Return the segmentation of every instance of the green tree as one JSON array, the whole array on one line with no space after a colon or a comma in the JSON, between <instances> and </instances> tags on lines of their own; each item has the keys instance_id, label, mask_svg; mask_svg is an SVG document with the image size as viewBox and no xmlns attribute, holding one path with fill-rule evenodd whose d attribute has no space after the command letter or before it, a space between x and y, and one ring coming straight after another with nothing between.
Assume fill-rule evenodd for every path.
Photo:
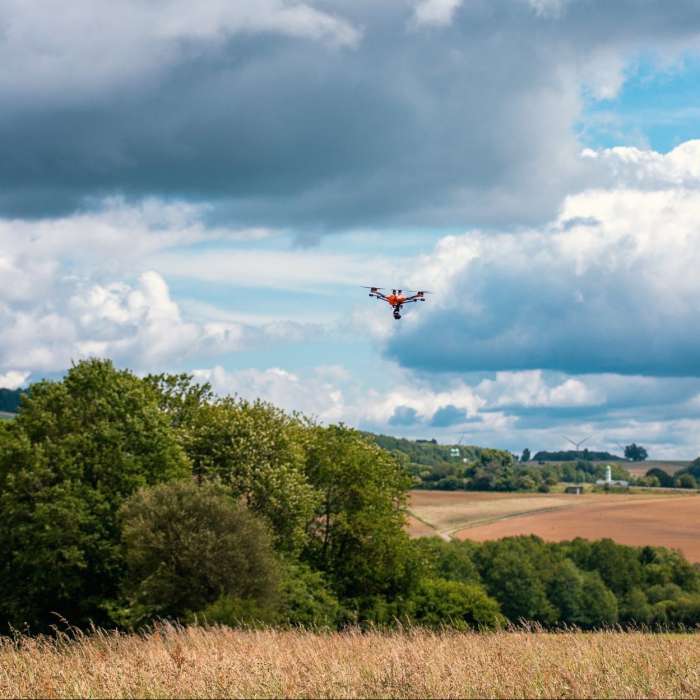
<instances>
[{"instance_id":1,"label":"green tree","mask_svg":"<svg viewBox=\"0 0 700 700\"><path fill-rule=\"evenodd\" d=\"M408 587L417 574L411 565L413 549L404 530L405 520L404 506L410 479L393 456L366 439L357 431L338 425L315 429L313 441L309 448L307 466L308 479L322 496L309 525L310 536L303 555L313 567L325 572L332 586L341 597L360 599L377 595L392 597Z\"/></svg>"},{"instance_id":2,"label":"green tree","mask_svg":"<svg viewBox=\"0 0 700 700\"><path fill-rule=\"evenodd\" d=\"M281 605L277 621L288 625L315 628L335 628L343 617L344 613L342 606L330 590L322 573L311 569L308 565L297 562L289 562L284 569L280 589Z\"/></svg>"},{"instance_id":3,"label":"green tree","mask_svg":"<svg viewBox=\"0 0 700 700\"><path fill-rule=\"evenodd\" d=\"M474 545L467 541L458 541L454 540L446 541L436 537L425 537L414 541L414 546L419 554L421 570L429 577L466 582L480 582L480 577L473 559Z\"/></svg>"},{"instance_id":4,"label":"green tree","mask_svg":"<svg viewBox=\"0 0 700 700\"><path fill-rule=\"evenodd\" d=\"M462 630L471 629L492 629L501 627L506 620L500 613L498 602L489 596L480 584L440 579L423 579L418 585L404 607L404 616L412 623L428 627L438 628L449 626Z\"/></svg>"},{"instance_id":5,"label":"green tree","mask_svg":"<svg viewBox=\"0 0 700 700\"><path fill-rule=\"evenodd\" d=\"M577 538L567 546L567 553L580 569L598 572L606 586L617 596L621 597L632 589L641 585L642 581L642 570L638 551L631 547L618 544L608 538L592 542L588 542Z\"/></svg>"},{"instance_id":6,"label":"green tree","mask_svg":"<svg viewBox=\"0 0 700 700\"><path fill-rule=\"evenodd\" d=\"M654 467L646 472L645 476L649 478L655 478L658 480L658 484L662 487L673 487L673 478L665 471L657 467Z\"/></svg>"},{"instance_id":7,"label":"green tree","mask_svg":"<svg viewBox=\"0 0 700 700\"><path fill-rule=\"evenodd\" d=\"M582 615L583 593L583 578L582 573L571 560L564 559L553 567L547 589L548 599L558 612L557 622L572 625L581 625L583 621Z\"/></svg>"},{"instance_id":8,"label":"green tree","mask_svg":"<svg viewBox=\"0 0 700 700\"><path fill-rule=\"evenodd\" d=\"M524 463L530 461L531 457L531 453L529 449L530 448L525 448L522 453L522 455L520 461Z\"/></svg>"},{"instance_id":9,"label":"green tree","mask_svg":"<svg viewBox=\"0 0 700 700\"><path fill-rule=\"evenodd\" d=\"M143 486L189 475L190 465L152 389L128 371L117 371L109 361L87 360L72 367L61 381L34 383L16 419L4 427L0 437L0 563L0 621L40 628L56 620L52 613L59 613L73 623L108 622L106 608L118 592L124 571L117 519L118 508L131 493Z\"/></svg>"},{"instance_id":10,"label":"green tree","mask_svg":"<svg viewBox=\"0 0 700 700\"><path fill-rule=\"evenodd\" d=\"M648 453L646 449L640 445L635 444L637 443L633 443L626 446L624 450L624 456L628 459L634 461L643 461L647 459Z\"/></svg>"},{"instance_id":11,"label":"green tree","mask_svg":"<svg viewBox=\"0 0 700 700\"><path fill-rule=\"evenodd\" d=\"M484 546L478 555L481 576L486 585L487 590L501 605L503 612L510 621L516 623L522 620L537 621L547 625L557 620L557 611L548 600L544 583L531 559L513 541L503 540L492 548Z\"/></svg>"},{"instance_id":12,"label":"green tree","mask_svg":"<svg viewBox=\"0 0 700 700\"><path fill-rule=\"evenodd\" d=\"M279 564L273 550L271 537L267 525L242 505L234 501L223 488L209 484L198 485L190 480L162 484L138 491L122 507L119 513L129 575L125 586L130 606L124 613L124 619L139 623L155 616L181 618L188 613L199 611L223 596L252 603L258 609L275 608L278 603Z\"/></svg>"},{"instance_id":13,"label":"green tree","mask_svg":"<svg viewBox=\"0 0 700 700\"><path fill-rule=\"evenodd\" d=\"M675 484L680 488L691 489L697 489L697 482L694 476L688 473L683 473L678 476Z\"/></svg>"},{"instance_id":14,"label":"green tree","mask_svg":"<svg viewBox=\"0 0 700 700\"><path fill-rule=\"evenodd\" d=\"M582 596L581 623L583 627L594 629L614 625L618 620L618 606L616 597L612 591L606 587L598 572L583 572Z\"/></svg>"},{"instance_id":15,"label":"green tree","mask_svg":"<svg viewBox=\"0 0 700 700\"><path fill-rule=\"evenodd\" d=\"M224 398L212 403L201 404L188 420L185 448L193 464L193 472L197 478L219 480L230 488L234 494L243 498L251 510L264 516L272 526L277 546L283 550L296 552L305 544L308 526L319 500L319 495L305 475L306 447L311 438L312 428L298 418L287 414L271 405L259 401L253 402Z\"/></svg>"},{"instance_id":16,"label":"green tree","mask_svg":"<svg viewBox=\"0 0 700 700\"><path fill-rule=\"evenodd\" d=\"M633 588L630 592L625 595L622 600L620 606L620 622L636 625L646 625L651 623L653 612L646 595L641 588Z\"/></svg>"},{"instance_id":17,"label":"green tree","mask_svg":"<svg viewBox=\"0 0 700 700\"><path fill-rule=\"evenodd\" d=\"M197 383L192 375L184 373L180 374L169 374L147 375L144 379L145 383L152 388L158 397L160 409L168 415L174 427L181 428L186 432L194 421L199 410L205 405L213 402L215 398L209 383Z\"/></svg>"}]
</instances>

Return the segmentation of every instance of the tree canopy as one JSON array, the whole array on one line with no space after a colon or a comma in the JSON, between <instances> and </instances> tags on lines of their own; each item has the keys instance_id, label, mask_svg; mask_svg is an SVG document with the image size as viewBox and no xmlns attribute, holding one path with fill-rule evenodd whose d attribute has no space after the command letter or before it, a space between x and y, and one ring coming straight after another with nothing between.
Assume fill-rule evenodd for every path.
<instances>
[{"instance_id":1,"label":"tree canopy","mask_svg":"<svg viewBox=\"0 0 700 700\"><path fill-rule=\"evenodd\" d=\"M700 571L677 552L656 547L625 547L610 540L546 543L535 537L519 537L484 543L409 539L405 528L408 487L454 481L460 487L496 489L544 487L560 478L597 479L603 466L580 461L558 465L519 464L508 451L466 448L457 459L433 443L422 443L440 463L417 465L394 444L390 452L374 438L342 425L321 426L300 415L290 415L268 404L218 396L188 375L154 375L142 378L96 358L78 363L61 380L40 382L30 388L15 419L0 423L0 629L48 630L58 614L73 624L138 625L163 617L187 621L206 619L226 624L255 623L340 627L347 624L419 624L434 627L489 628L530 619L548 627L573 624L589 629L620 623L671 627L700 624ZM688 483L700 476L698 460L681 472ZM448 470L436 479L424 481L414 470Z\"/></svg>"}]
</instances>

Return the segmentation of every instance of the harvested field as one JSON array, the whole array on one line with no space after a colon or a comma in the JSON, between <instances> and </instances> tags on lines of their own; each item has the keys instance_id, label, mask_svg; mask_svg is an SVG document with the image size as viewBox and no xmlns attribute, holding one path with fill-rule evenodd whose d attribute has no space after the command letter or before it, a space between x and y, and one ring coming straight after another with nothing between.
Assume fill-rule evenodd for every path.
<instances>
[{"instance_id":1,"label":"harvested field","mask_svg":"<svg viewBox=\"0 0 700 700\"><path fill-rule=\"evenodd\" d=\"M609 537L623 544L667 546L680 549L690 561L700 562L700 495L674 492L629 494L585 494L581 495L512 493L415 491L411 494L410 509L423 523L434 526L434 534L481 541L522 534L535 534L546 540L559 541L582 537L590 539ZM410 529L412 536L424 536L425 532Z\"/></svg>"},{"instance_id":2,"label":"harvested field","mask_svg":"<svg viewBox=\"0 0 700 700\"><path fill-rule=\"evenodd\" d=\"M0 641L0 698L124 697L129 698L186 697L198 698L227 697L351 698L364 697L417 698L425 697L564 698L623 698L656 697L693 698L700 696L700 644L693 634L587 633L498 632L489 634L421 631L317 633L297 631L245 631L222 628L176 628L165 626L145 636L101 632L72 641L24 638Z\"/></svg>"},{"instance_id":3,"label":"harvested field","mask_svg":"<svg viewBox=\"0 0 700 700\"><path fill-rule=\"evenodd\" d=\"M690 461L675 461L647 460L643 462L623 463L619 463L621 467L625 468L632 474L637 477L645 475L649 469L658 468L672 475L681 469L689 465Z\"/></svg>"},{"instance_id":4,"label":"harvested field","mask_svg":"<svg viewBox=\"0 0 700 700\"><path fill-rule=\"evenodd\" d=\"M671 475L675 474L679 470L687 466L692 462L685 460L646 460L642 462L612 461L595 461L594 464L601 465L618 465L632 474L637 477L644 476L649 469L656 468L661 469ZM569 464L572 462L551 461L545 464Z\"/></svg>"}]
</instances>

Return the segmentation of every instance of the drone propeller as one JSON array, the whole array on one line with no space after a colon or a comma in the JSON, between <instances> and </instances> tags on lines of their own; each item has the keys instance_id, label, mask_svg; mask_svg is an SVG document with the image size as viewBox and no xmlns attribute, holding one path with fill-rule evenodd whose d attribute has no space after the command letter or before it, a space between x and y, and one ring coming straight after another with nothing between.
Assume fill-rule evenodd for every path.
<instances>
[{"instance_id":1,"label":"drone propeller","mask_svg":"<svg viewBox=\"0 0 700 700\"><path fill-rule=\"evenodd\" d=\"M373 290L379 290L383 289L383 288L375 286L367 286L361 285L361 289L362 288Z\"/></svg>"}]
</instances>

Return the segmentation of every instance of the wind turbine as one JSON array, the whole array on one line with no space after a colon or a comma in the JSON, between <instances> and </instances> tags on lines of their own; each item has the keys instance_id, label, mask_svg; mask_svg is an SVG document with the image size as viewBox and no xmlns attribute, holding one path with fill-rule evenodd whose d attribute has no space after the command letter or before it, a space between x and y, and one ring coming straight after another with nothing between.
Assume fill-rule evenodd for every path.
<instances>
[{"instance_id":1,"label":"wind turbine","mask_svg":"<svg viewBox=\"0 0 700 700\"><path fill-rule=\"evenodd\" d=\"M580 446L592 437L592 435L590 435L586 437L578 442L576 442L565 435L562 435L568 442L575 446L576 450L576 452L577 456L580 450Z\"/></svg>"}]
</instances>

